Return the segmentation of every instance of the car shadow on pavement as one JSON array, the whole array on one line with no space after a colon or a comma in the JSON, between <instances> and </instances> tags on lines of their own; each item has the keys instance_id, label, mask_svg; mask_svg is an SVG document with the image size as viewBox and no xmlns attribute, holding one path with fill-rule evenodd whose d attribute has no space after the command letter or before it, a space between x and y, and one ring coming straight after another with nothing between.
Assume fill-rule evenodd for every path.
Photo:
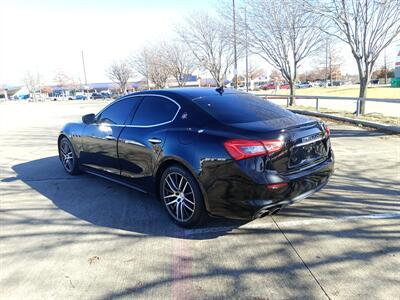
<instances>
[{"instance_id":1,"label":"car shadow on pavement","mask_svg":"<svg viewBox=\"0 0 400 300\"><path fill-rule=\"evenodd\" d=\"M154 236L165 236L188 239L211 239L226 234L247 222L215 218L210 218L205 226L208 228L217 227L221 229L216 231L208 230L205 234L195 235L188 234L186 230L179 227L172 222L158 199L154 196L145 194L99 177L88 174L73 176L66 174L61 165L57 156L52 156L15 165L11 168L17 173L16 177L3 178L2 182L11 182L20 180L48 199L58 208L79 219L94 225Z\"/></svg>"}]
</instances>

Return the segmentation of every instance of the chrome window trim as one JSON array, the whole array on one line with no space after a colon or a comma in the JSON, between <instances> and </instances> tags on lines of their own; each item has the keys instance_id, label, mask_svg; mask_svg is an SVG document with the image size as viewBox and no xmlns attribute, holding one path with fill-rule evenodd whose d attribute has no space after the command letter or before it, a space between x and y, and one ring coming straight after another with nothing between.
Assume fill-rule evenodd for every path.
<instances>
[{"instance_id":1,"label":"chrome window trim","mask_svg":"<svg viewBox=\"0 0 400 300\"><path fill-rule=\"evenodd\" d=\"M130 97L141 97L152 96L164 98L174 103L178 108L174 116L171 120L162 123L158 123L149 125L128 125L112 124L104 123L103 125L118 127L140 128L148 128L155 127L171 123L175 120L181 108L180 104L171 98L163 95L157 94L141 94L139 95L130 95L124 96L119 99L118 100L111 103L104 108L97 114L96 113L96 117L97 119L97 115L101 115L102 112L110 106L122 100L124 100ZM97 124L95 125L101 125L99 124L95 123Z\"/></svg>"}]
</instances>

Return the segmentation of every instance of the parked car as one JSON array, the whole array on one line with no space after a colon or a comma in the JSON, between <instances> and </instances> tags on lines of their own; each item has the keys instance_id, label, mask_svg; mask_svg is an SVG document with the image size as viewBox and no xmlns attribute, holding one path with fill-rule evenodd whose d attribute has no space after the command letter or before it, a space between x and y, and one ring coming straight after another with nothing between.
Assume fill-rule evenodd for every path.
<instances>
[{"instance_id":1,"label":"parked car","mask_svg":"<svg viewBox=\"0 0 400 300\"><path fill-rule=\"evenodd\" d=\"M288 83L278 84L280 83L270 83L262 86L260 86L260 89L266 90L271 89L277 89L279 86L279 89L289 89L290 87Z\"/></svg>"},{"instance_id":2,"label":"parked car","mask_svg":"<svg viewBox=\"0 0 400 300\"><path fill-rule=\"evenodd\" d=\"M100 93L103 97L104 95L104 98L111 98L113 94L108 92L102 92Z\"/></svg>"},{"instance_id":3,"label":"parked car","mask_svg":"<svg viewBox=\"0 0 400 300\"><path fill-rule=\"evenodd\" d=\"M88 97L86 95L82 94L77 94L75 97L76 100L87 100Z\"/></svg>"},{"instance_id":4,"label":"parked car","mask_svg":"<svg viewBox=\"0 0 400 300\"><path fill-rule=\"evenodd\" d=\"M277 87L278 86L274 83L267 83L269 84L262 85L259 87L260 89L265 90L272 89L276 89Z\"/></svg>"},{"instance_id":5,"label":"parked car","mask_svg":"<svg viewBox=\"0 0 400 300\"><path fill-rule=\"evenodd\" d=\"M124 96L113 102L96 114L89 114L82 117L82 122L65 124L58 138L59 157L66 172L74 176L82 171L114 181L141 191L157 195L171 219L180 226L189 227L203 223L209 215L243 219L252 219L275 213L286 206L311 195L326 185L333 171L334 158L331 146L329 128L322 122L298 115L253 95L229 89L199 88L182 88L139 92Z\"/></svg>"},{"instance_id":6,"label":"parked car","mask_svg":"<svg viewBox=\"0 0 400 300\"><path fill-rule=\"evenodd\" d=\"M288 83L285 83L281 85L278 87L281 89L289 89L290 87Z\"/></svg>"},{"instance_id":7,"label":"parked car","mask_svg":"<svg viewBox=\"0 0 400 300\"><path fill-rule=\"evenodd\" d=\"M107 98L106 96L100 93L92 93L91 98L94 99L103 99Z\"/></svg>"},{"instance_id":8,"label":"parked car","mask_svg":"<svg viewBox=\"0 0 400 300\"><path fill-rule=\"evenodd\" d=\"M296 84L296 87L299 88L311 88L312 86L312 84L310 82L306 81L304 82L303 82Z\"/></svg>"}]
</instances>

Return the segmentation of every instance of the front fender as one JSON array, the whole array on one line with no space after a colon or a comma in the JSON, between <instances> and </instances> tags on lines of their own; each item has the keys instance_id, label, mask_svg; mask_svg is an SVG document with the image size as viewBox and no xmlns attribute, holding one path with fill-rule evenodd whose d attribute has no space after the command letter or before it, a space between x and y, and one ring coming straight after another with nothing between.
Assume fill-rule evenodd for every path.
<instances>
[{"instance_id":1,"label":"front fender","mask_svg":"<svg viewBox=\"0 0 400 300\"><path fill-rule=\"evenodd\" d=\"M58 141L59 144L61 137L66 136L70 141L78 158L79 158L82 147L82 143L81 143L83 131L85 126L85 124L81 123L67 123L61 130L59 134Z\"/></svg>"}]
</instances>

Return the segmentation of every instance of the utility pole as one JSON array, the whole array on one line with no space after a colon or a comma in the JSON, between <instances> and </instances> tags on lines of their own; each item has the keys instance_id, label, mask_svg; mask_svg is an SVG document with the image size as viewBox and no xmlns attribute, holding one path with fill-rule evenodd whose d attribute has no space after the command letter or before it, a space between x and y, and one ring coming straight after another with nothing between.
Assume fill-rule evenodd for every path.
<instances>
[{"instance_id":1,"label":"utility pole","mask_svg":"<svg viewBox=\"0 0 400 300\"><path fill-rule=\"evenodd\" d=\"M387 62L386 47L384 50L384 67L385 71L384 84L387 84Z\"/></svg>"},{"instance_id":2,"label":"utility pole","mask_svg":"<svg viewBox=\"0 0 400 300\"><path fill-rule=\"evenodd\" d=\"M232 0L232 2L233 8L232 6L233 12L233 29L234 47L234 88L237 89L237 68L237 56L236 37L236 24L235 5L235 0Z\"/></svg>"},{"instance_id":3,"label":"utility pole","mask_svg":"<svg viewBox=\"0 0 400 300\"><path fill-rule=\"evenodd\" d=\"M246 2L245 5L244 9L245 27L245 60L246 76L246 80L245 78L246 84L246 92L250 91L249 90L249 86L248 61L248 36L247 19L247 11Z\"/></svg>"},{"instance_id":4,"label":"utility pole","mask_svg":"<svg viewBox=\"0 0 400 300\"><path fill-rule=\"evenodd\" d=\"M332 52L331 45L329 45L329 76L331 87L333 87L332 65Z\"/></svg>"},{"instance_id":5,"label":"utility pole","mask_svg":"<svg viewBox=\"0 0 400 300\"><path fill-rule=\"evenodd\" d=\"M87 79L86 72L85 63L83 49L81 52L82 60L84 75L85 82L85 86L87 86Z\"/></svg>"},{"instance_id":6,"label":"utility pole","mask_svg":"<svg viewBox=\"0 0 400 300\"><path fill-rule=\"evenodd\" d=\"M325 66L325 87L329 86L328 85L328 80L327 82L328 78L328 44L329 38L327 38L326 41L326 49Z\"/></svg>"}]
</instances>

